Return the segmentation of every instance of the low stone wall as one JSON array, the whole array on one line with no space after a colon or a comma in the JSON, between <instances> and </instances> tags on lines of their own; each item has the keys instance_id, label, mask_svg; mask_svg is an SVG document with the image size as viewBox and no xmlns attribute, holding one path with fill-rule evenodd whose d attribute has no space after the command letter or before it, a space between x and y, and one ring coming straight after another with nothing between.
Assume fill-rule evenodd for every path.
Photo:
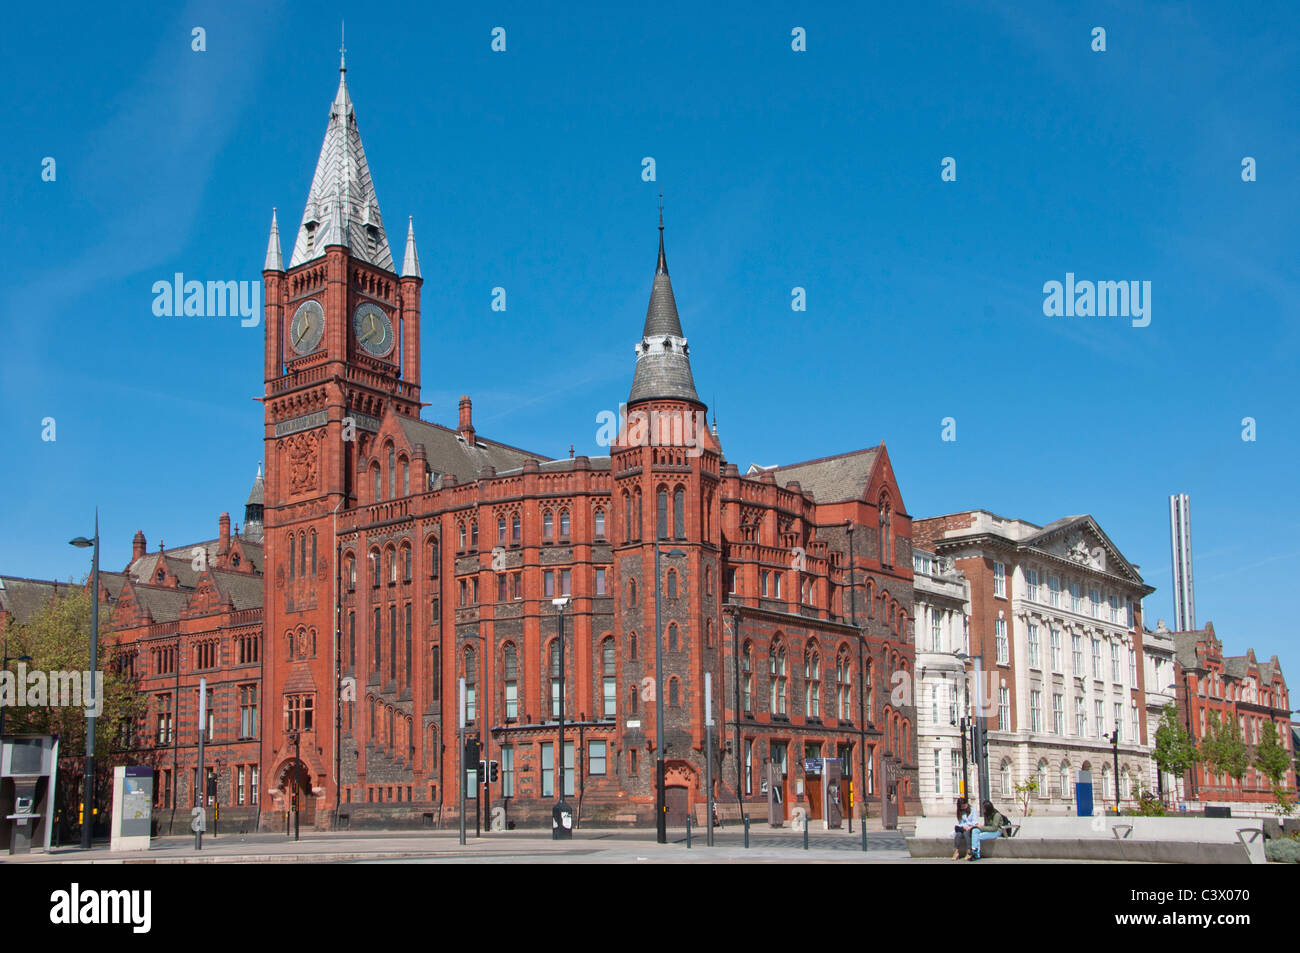
<instances>
[{"instance_id":1,"label":"low stone wall","mask_svg":"<svg viewBox=\"0 0 1300 953\"><path fill-rule=\"evenodd\" d=\"M1012 839L994 839L981 842L981 856L985 858L1011 858L1029 860L1077 860L1188 864L1249 864L1252 860L1243 844L1203 843L1188 841L1137 841L1129 839L1073 838L1044 839L1016 837ZM952 837L945 840L915 837L906 841L911 856L928 858L951 857L953 850Z\"/></svg>"}]
</instances>

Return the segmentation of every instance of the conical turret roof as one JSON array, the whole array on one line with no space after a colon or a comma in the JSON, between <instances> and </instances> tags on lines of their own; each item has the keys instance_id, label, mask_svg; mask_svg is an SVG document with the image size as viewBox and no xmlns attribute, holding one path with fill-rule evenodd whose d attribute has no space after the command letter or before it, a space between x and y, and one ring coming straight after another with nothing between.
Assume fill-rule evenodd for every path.
<instances>
[{"instance_id":1,"label":"conical turret roof","mask_svg":"<svg viewBox=\"0 0 1300 953\"><path fill-rule=\"evenodd\" d=\"M357 258L390 271L395 268L346 83L346 68L341 59L339 87L331 107L328 126L290 262L290 268L324 255L327 245L343 245Z\"/></svg>"},{"instance_id":2,"label":"conical turret roof","mask_svg":"<svg viewBox=\"0 0 1300 953\"><path fill-rule=\"evenodd\" d=\"M695 387L689 357L689 349L682 329L666 262L661 208L660 213L658 258L641 341L636 348L636 365L629 403L651 399L682 399L700 403Z\"/></svg>"}]
</instances>

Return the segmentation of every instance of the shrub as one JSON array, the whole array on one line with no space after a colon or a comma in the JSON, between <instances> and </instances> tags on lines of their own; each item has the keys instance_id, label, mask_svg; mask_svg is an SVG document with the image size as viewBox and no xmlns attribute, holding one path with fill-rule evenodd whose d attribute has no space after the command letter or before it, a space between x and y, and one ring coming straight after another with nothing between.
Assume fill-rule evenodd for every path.
<instances>
[{"instance_id":1,"label":"shrub","mask_svg":"<svg viewBox=\"0 0 1300 953\"><path fill-rule=\"evenodd\" d=\"M1265 844L1265 853L1267 861L1282 863L1300 863L1300 840L1291 837L1270 839Z\"/></svg>"}]
</instances>

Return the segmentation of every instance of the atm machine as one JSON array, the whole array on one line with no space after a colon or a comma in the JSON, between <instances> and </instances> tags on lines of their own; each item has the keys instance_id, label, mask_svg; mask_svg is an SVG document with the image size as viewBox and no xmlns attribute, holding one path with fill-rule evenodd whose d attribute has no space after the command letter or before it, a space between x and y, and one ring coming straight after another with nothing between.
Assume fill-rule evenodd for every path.
<instances>
[{"instance_id":1,"label":"atm machine","mask_svg":"<svg viewBox=\"0 0 1300 953\"><path fill-rule=\"evenodd\" d=\"M34 846L49 851L53 827L53 805L58 758L58 737L51 735L17 735L0 738L0 845L6 846L10 854L28 854Z\"/></svg>"}]
</instances>

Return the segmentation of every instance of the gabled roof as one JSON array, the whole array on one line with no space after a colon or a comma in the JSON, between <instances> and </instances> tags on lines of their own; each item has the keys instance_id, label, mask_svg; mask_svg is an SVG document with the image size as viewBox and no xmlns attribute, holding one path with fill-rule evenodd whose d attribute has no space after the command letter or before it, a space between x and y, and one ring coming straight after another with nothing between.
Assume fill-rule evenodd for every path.
<instances>
[{"instance_id":1,"label":"gabled roof","mask_svg":"<svg viewBox=\"0 0 1300 953\"><path fill-rule=\"evenodd\" d=\"M1127 576L1132 582L1142 583L1142 578L1136 567L1131 564L1090 514L1062 517L1053 521L1036 533L1031 534L1020 540L1019 545L1021 549L1030 548L1043 551L1049 543L1062 536L1075 532L1091 534L1099 540L1107 555L1105 571L1115 576Z\"/></svg>"},{"instance_id":2,"label":"gabled roof","mask_svg":"<svg viewBox=\"0 0 1300 953\"><path fill-rule=\"evenodd\" d=\"M328 126L290 262L292 268L324 255L327 245L345 246L354 257L392 272L394 264L346 83L346 68L341 63L339 88L331 106Z\"/></svg>"},{"instance_id":3,"label":"gabled roof","mask_svg":"<svg viewBox=\"0 0 1300 953\"><path fill-rule=\"evenodd\" d=\"M196 584L199 573L193 568L194 550L202 548L205 552L205 558L208 565L215 564L220 544L218 538L148 553L134 561L127 567L127 573L138 582L153 583L160 559L164 560L165 567L177 577L181 586L191 588ZM261 573L263 565L263 543L245 536L231 537L232 544L237 542L245 556L251 563L255 573Z\"/></svg>"},{"instance_id":4,"label":"gabled roof","mask_svg":"<svg viewBox=\"0 0 1300 953\"><path fill-rule=\"evenodd\" d=\"M154 622L168 622L178 620L192 593L187 590L180 590L137 583L133 583L131 590L138 605L147 611Z\"/></svg>"},{"instance_id":5,"label":"gabled roof","mask_svg":"<svg viewBox=\"0 0 1300 953\"><path fill-rule=\"evenodd\" d=\"M76 583L32 579L10 576L0 576L0 610L10 613L16 622L24 624L59 597L80 588Z\"/></svg>"},{"instance_id":6,"label":"gabled roof","mask_svg":"<svg viewBox=\"0 0 1300 953\"><path fill-rule=\"evenodd\" d=\"M757 479L764 473L772 473L781 486L796 480L803 491L811 491L817 503L827 503L861 499L869 484L881 447L878 446L793 464L762 468L757 472L747 473L746 478Z\"/></svg>"},{"instance_id":7,"label":"gabled roof","mask_svg":"<svg viewBox=\"0 0 1300 953\"><path fill-rule=\"evenodd\" d=\"M434 487L441 485L441 476L452 473L459 484L476 480L484 467L491 466L498 471L521 468L528 459L547 461L549 457L475 436L475 444L471 445L456 431L435 423L398 415L397 420L411 448L423 444L431 474L436 474Z\"/></svg>"}]
</instances>

